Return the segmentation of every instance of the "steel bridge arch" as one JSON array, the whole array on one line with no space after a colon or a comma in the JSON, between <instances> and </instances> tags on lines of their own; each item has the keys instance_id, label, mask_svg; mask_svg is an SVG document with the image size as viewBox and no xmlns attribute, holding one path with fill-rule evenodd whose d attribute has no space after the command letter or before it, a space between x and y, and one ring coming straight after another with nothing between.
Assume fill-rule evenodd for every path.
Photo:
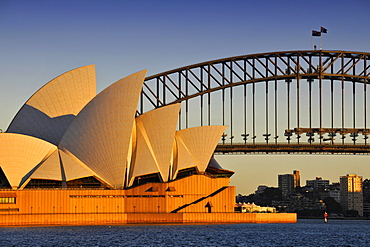
<instances>
[{"instance_id":1,"label":"steel bridge arch","mask_svg":"<svg viewBox=\"0 0 370 247\"><path fill-rule=\"evenodd\" d=\"M278 80L287 80L299 78L302 79L328 79L350 81L363 83L367 83L370 78L370 53L342 51L330 51L316 50L314 51L290 51L266 53L255 54L225 58L196 64L179 68L151 76L145 78L144 88L142 94L142 98L151 102L154 108L170 104L177 103L202 95L230 87L246 84ZM200 78L192 71L196 69L201 69L218 82L218 87L209 87L203 83L204 90L200 90L190 78L185 78L198 92L187 96L170 76L176 74L181 74L185 76L190 73L200 82ZM206 67L213 67L221 76L221 72L214 66L219 64L224 65L229 69L229 73L233 74L241 80L234 82L227 78L223 78L228 84L223 84L214 77ZM152 81L160 82L162 87L163 93L162 98L150 89ZM257 73L260 77L250 75L245 68L241 68L239 62L244 62L253 67L253 72ZM240 75L232 68L234 64L244 71L244 76L248 76L248 79L242 79ZM177 99L167 103L165 99L166 94L171 94ZM255 65L256 61L266 69L263 74ZM177 95L166 83L166 80L178 89ZM280 59L286 66L285 68L277 66L276 59ZM335 62L340 62L340 69L334 70ZM311 63L314 57L319 58L319 64ZM361 71L355 72L357 67L363 63ZM275 73L268 67L272 65L276 68ZM307 67L303 67L300 59L306 62ZM268 64L263 64L261 59L265 59ZM151 99L155 98L156 103Z\"/></svg>"},{"instance_id":2,"label":"steel bridge arch","mask_svg":"<svg viewBox=\"0 0 370 247\"><path fill-rule=\"evenodd\" d=\"M210 115L211 94L217 91L231 90L232 99L232 88L244 85L244 91L247 85L252 85L254 91L255 85L265 82L267 94L269 89L269 82L275 82L275 91L277 82L286 82L288 86L294 79L296 83L298 119L295 131L290 129L288 115L288 130L298 135L307 132L320 135L320 145L324 133L338 133L343 135L349 133L356 134L360 133L365 136L365 144L367 144L367 137L370 133L367 128L367 87L370 77L370 53L345 51L306 50L307 51L288 51L254 54L226 58L200 63L172 70L148 77L145 80L138 108L138 115L149 110L171 104L185 102L185 111L188 112L188 101L197 97L201 98L201 107L207 108ZM340 81L342 85L342 97L344 93L344 83L350 82L354 85L359 83L363 84L364 102L364 125L362 130L354 127L350 130L342 123L341 130L334 131L333 122L330 130L323 130L322 119L322 84L324 80L331 81L331 86L336 81ZM307 82L318 81L319 89L320 126L316 126L318 130L300 130L299 115L299 106L300 84L302 80L307 80ZM211 124L209 115L205 125ZM333 106L333 92L331 92L332 108ZM344 122L344 114L342 114L342 122ZM266 135L270 134L267 128ZM205 124L201 119L201 125ZM355 98L355 88L353 92ZM342 108L344 103L342 98ZM256 138L255 134L252 138Z\"/></svg>"}]
</instances>

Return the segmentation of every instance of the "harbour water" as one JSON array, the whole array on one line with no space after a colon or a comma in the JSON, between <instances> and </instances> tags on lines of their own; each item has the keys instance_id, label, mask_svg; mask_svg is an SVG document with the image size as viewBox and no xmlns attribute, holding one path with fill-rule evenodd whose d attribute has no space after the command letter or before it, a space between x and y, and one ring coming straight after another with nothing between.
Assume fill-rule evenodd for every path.
<instances>
[{"instance_id":1,"label":"harbour water","mask_svg":"<svg viewBox=\"0 0 370 247\"><path fill-rule=\"evenodd\" d=\"M0 228L0 246L97 246L370 246L370 221L356 220L330 220L327 224L320 220L300 220L295 224L229 224L197 225L123 225L101 226L68 226L46 227L12 227Z\"/></svg>"}]
</instances>

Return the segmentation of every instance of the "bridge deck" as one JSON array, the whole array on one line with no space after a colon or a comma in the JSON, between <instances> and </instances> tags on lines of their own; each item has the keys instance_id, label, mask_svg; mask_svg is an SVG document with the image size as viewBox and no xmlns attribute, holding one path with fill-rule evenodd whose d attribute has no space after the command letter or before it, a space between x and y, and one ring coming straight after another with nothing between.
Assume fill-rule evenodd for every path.
<instances>
[{"instance_id":1,"label":"bridge deck","mask_svg":"<svg viewBox=\"0 0 370 247\"><path fill-rule=\"evenodd\" d=\"M370 154L370 145L360 144L301 144L293 143L295 144L281 143L270 143L268 144L264 143L246 144L220 144L216 146L215 154L240 153L329 153L336 154L334 153L351 154Z\"/></svg>"}]
</instances>

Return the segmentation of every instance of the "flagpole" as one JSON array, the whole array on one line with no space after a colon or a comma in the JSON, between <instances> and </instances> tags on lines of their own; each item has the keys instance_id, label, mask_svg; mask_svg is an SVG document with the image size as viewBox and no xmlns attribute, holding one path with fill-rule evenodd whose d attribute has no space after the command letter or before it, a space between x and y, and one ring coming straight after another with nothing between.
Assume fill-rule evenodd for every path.
<instances>
[{"instance_id":1,"label":"flagpole","mask_svg":"<svg viewBox=\"0 0 370 247\"><path fill-rule=\"evenodd\" d=\"M320 32L320 50L322 50L322 34Z\"/></svg>"},{"instance_id":2,"label":"flagpole","mask_svg":"<svg viewBox=\"0 0 370 247\"><path fill-rule=\"evenodd\" d=\"M312 49L314 49L313 38L312 34L311 36L311 43Z\"/></svg>"},{"instance_id":3,"label":"flagpole","mask_svg":"<svg viewBox=\"0 0 370 247\"><path fill-rule=\"evenodd\" d=\"M325 34L327 34L327 29L323 27L321 27L320 30L320 35L321 33L320 40L321 45L320 43L321 48L322 50L322 36L323 32Z\"/></svg>"}]
</instances>

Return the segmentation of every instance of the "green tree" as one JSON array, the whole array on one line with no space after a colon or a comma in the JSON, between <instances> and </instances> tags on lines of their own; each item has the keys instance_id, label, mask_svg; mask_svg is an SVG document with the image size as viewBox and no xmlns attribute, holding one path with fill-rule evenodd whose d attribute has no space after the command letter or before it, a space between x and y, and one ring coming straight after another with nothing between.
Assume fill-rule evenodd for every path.
<instances>
[{"instance_id":1,"label":"green tree","mask_svg":"<svg viewBox=\"0 0 370 247\"><path fill-rule=\"evenodd\" d=\"M358 217L359 215L358 211L356 210L347 210L345 214L345 216L352 217Z\"/></svg>"},{"instance_id":2,"label":"green tree","mask_svg":"<svg viewBox=\"0 0 370 247\"><path fill-rule=\"evenodd\" d=\"M326 206L326 210L328 213L332 213L343 214L343 210L341 206L335 199L331 197L328 197L323 200Z\"/></svg>"},{"instance_id":3,"label":"green tree","mask_svg":"<svg viewBox=\"0 0 370 247\"><path fill-rule=\"evenodd\" d=\"M257 199L258 205L265 206L270 206L272 205L272 201L281 201L282 199L282 193L280 189L272 187L268 187L260 194L258 200Z\"/></svg>"}]
</instances>

